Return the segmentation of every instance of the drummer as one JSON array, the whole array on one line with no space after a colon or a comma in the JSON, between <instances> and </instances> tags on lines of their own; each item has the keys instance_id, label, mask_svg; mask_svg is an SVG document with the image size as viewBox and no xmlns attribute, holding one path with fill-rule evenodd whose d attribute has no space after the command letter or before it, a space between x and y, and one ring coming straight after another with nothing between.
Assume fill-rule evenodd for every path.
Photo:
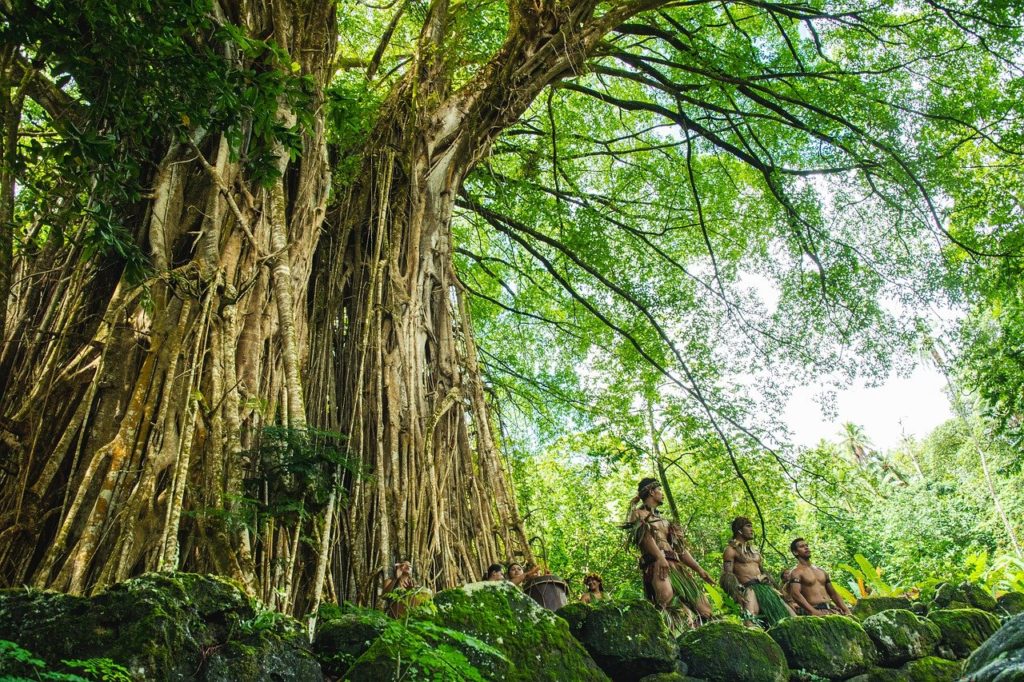
<instances>
[{"instance_id":1,"label":"drummer","mask_svg":"<svg viewBox=\"0 0 1024 682\"><path fill-rule=\"evenodd\" d=\"M515 585L521 588L525 578L525 572L523 569L522 565L517 562L513 562L508 565L507 574L507 579Z\"/></svg>"},{"instance_id":2,"label":"drummer","mask_svg":"<svg viewBox=\"0 0 1024 682\"><path fill-rule=\"evenodd\" d=\"M603 589L603 579L596 573L590 573L582 580L587 590L580 596L580 600L584 603L591 603L594 601L603 600L607 598Z\"/></svg>"}]
</instances>

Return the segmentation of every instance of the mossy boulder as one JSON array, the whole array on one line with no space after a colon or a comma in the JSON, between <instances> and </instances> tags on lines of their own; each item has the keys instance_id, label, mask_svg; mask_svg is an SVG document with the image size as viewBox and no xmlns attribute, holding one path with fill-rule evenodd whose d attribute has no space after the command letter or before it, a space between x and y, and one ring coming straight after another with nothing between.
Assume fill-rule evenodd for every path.
<instances>
[{"instance_id":1,"label":"mossy boulder","mask_svg":"<svg viewBox=\"0 0 1024 682\"><path fill-rule=\"evenodd\" d=\"M684 675L676 672L670 673L657 673L640 678L637 682L707 682L704 680Z\"/></svg>"},{"instance_id":2,"label":"mossy boulder","mask_svg":"<svg viewBox=\"0 0 1024 682\"><path fill-rule=\"evenodd\" d=\"M678 640L681 659L687 664L689 675L712 682L784 682L790 677L785 655L773 639L762 631L745 627L737 623L720 621L683 634Z\"/></svg>"},{"instance_id":3,"label":"mossy boulder","mask_svg":"<svg viewBox=\"0 0 1024 682\"><path fill-rule=\"evenodd\" d=\"M995 633L972 653L965 666L965 678L971 682L1024 682L1024 613L1011 618Z\"/></svg>"},{"instance_id":4,"label":"mossy boulder","mask_svg":"<svg viewBox=\"0 0 1024 682\"><path fill-rule=\"evenodd\" d=\"M990 612L996 611L997 607L997 601L989 591L983 587L975 583L969 582L964 582L959 585L959 589L965 600L971 607Z\"/></svg>"},{"instance_id":5,"label":"mossy boulder","mask_svg":"<svg viewBox=\"0 0 1024 682\"><path fill-rule=\"evenodd\" d=\"M997 605L996 612L1003 615L1013 616L1024 612L1024 593L1016 592L1009 592L1000 596L997 600Z\"/></svg>"},{"instance_id":6,"label":"mossy boulder","mask_svg":"<svg viewBox=\"0 0 1024 682\"><path fill-rule=\"evenodd\" d=\"M911 660L923 658L932 654L941 637L940 629L933 623L916 615L910 611L898 609L892 609L875 614L865 619L861 625L874 642L879 653L882 666L894 667Z\"/></svg>"},{"instance_id":7,"label":"mossy boulder","mask_svg":"<svg viewBox=\"0 0 1024 682\"><path fill-rule=\"evenodd\" d=\"M913 607L911 600L905 597L888 597L881 596L877 597L866 597L859 600L852 610L853 616L862 621L870 616L886 610L897 609L909 610Z\"/></svg>"},{"instance_id":8,"label":"mossy boulder","mask_svg":"<svg viewBox=\"0 0 1024 682\"><path fill-rule=\"evenodd\" d=\"M136 680L189 680L216 682L223 680L313 681L322 679L321 669L309 650L303 628L296 620L259 609L234 582L218 577L184 573L151 573L119 584L92 598L31 590L0 590L0 633L54 666L62 659L108 658L128 669Z\"/></svg>"},{"instance_id":9,"label":"mossy boulder","mask_svg":"<svg viewBox=\"0 0 1024 682\"><path fill-rule=\"evenodd\" d=\"M847 680L847 682L955 682L960 678L962 667L960 662L934 657L928 657L911 661L899 668L894 669L884 668L873 668L866 673Z\"/></svg>"},{"instance_id":10,"label":"mossy boulder","mask_svg":"<svg viewBox=\"0 0 1024 682\"><path fill-rule=\"evenodd\" d=\"M931 605L932 609L951 609L974 608L994 613L997 607L997 603L994 597L983 587L975 583L965 581L957 585L949 583L943 583L936 587L935 594Z\"/></svg>"},{"instance_id":11,"label":"mossy boulder","mask_svg":"<svg viewBox=\"0 0 1024 682\"><path fill-rule=\"evenodd\" d=\"M966 658L986 640L999 629L1000 621L993 615L980 609L941 609L930 612L929 619L939 627L941 634L939 654L945 658L958 659Z\"/></svg>"},{"instance_id":12,"label":"mossy boulder","mask_svg":"<svg viewBox=\"0 0 1024 682\"><path fill-rule=\"evenodd\" d=\"M368 609L349 608L335 613L323 612L319 621L313 647L313 653L319 661L325 674L340 678L356 660L370 648L375 640L382 634L389 623L388 617L381 612Z\"/></svg>"},{"instance_id":13,"label":"mossy boulder","mask_svg":"<svg viewBox=\"0 0 1024 682\"><path fill-rule=\"evenodd\" d=\"M594 660L613 681L631 681L641 677L661 672L668 673L675 671L678 654L678 648L660 613L650 602L643 600L600 601L590 605L581 603L561 608L557 613L566 620L574 637L581 642Z\"/></svg>"},{"instance_id":14,"label":"mossy boulder","mask_svg":"<svg viewBox=\"0 0 1024 682\"><path fill-rule=\"evenodd\" d=\"M441 592L433 598L437 613L433 618L438 625L467 634L497 649L507 659L507 663L482 653L470 645L457 641L452 644L480 669L485 679L565 682L570 681L603 681L608 679L583 647L570 633L566 621L540 606L520 590L508 583L483 582L470 584Z\"/></svg>"},{"instance_id":15,"label":"mossy boulder","mask_svg":"<svg viewBox=\"0 0 1024 682\"><path fill-rule=\"evenodd\" d=\"M862 626L855 619L834 615L821 617L798 617L785 620L767 632L780 646L784 652L790 668L803 670L818 676L834 679L844 679L865 672L876 660L877 654L874 644Z\"/></svg>"}]
</instances>

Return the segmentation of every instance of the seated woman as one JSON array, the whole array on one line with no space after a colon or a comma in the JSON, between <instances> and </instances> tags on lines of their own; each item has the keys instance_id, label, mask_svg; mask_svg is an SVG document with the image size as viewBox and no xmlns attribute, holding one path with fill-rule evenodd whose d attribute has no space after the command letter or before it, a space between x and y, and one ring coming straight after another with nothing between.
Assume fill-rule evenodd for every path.
<instances>
[{"instance_id":1,"label":"seated woman","mask_svg":"<svg viewBox=\"0 0 1024 682\"><path fill-rule=\"evenodd\" d=\"M583 582L588 590L581 595L580 600L584 603L591 603L594 601L607 599L603 589L603 580L597 573L590 573L584 578Z\"/></svg>"},{"instance_id":2,"label":"seated woman","mask_svg":"<svg viewBox=\"0 0 1024 682\"><path fill-rule=\"evenodd\" d=\"M394 618L401 618L411 609L429 600L433 594L428 589L417 585L411 575L412 568L410 561L402 561L394 565L394 575L384 583L382 591L386 606L385 611Z\"/></svg>"}]
</instances>

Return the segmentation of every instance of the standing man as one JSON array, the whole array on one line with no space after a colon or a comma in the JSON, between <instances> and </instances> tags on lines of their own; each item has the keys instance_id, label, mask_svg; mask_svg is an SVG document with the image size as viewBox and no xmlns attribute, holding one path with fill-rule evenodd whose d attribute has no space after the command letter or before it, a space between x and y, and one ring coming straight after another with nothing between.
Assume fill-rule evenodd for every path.
<instances>
[{"instance_id":1,"label":"standing man","mask_svg":"<svg viewBox=\"0 0 1024 682\"><path fill-rule=\"evenodd\" d=\"M791 542L790 549L798 563L790 572L791 584L790 592L798 608L797 612L801 615L821 616L834 614L851 615L851 611L835 589L827 572L811 563L811 552L807 542L802 538L796 538Z\"/></svg>"},{"instance_id":2,"label":"standing man","mask_svg":"<svg viewBox=\"0 0 1024 682\"><path fill-rule=\"evenodd\" d=\"M588 590L581 595L580 600L584 603L591 603L595 601L606 599L603 589L603 580L597 573L591 573L584 577L583 583Z\"/></svg>"},{"instance_id":3,"label":"standing man","mask_svg":"<svg viewBox=\"0 0 1024 682\"><path fill-rule=\"evenodd\" d=\"M632 501L630 514L624 527L630 534L630 539L642 552L640 565L643 576L644 591L647 598L663 610L681 612L687 622L694 625L694 613L699 624L712 619L711 606L703 590L684 565L696 573L706 583L713 584L712 578L693 558L685 547L681 528L659 515L658 508L664 501L664 494L656 478L644 478L639 483L636 497Z\"/></svg>"},{"instance_id":4,"label":"standing man","mask_svg":"<svg viewBox=\"0 0 1024 682\"><path fill-rule=\"evenodd\" d=\"M771 627L787 617L795 615L792 609L786 605L777 591L771 586L769 576L763 571L763 558L754 543L754 533L751 521L745 517L738 517L730 524L733 535L726 548L723 557L723 569L719 584L741 607L746 624L758 623L766 627Z\"/></svg>"}]
</instances>

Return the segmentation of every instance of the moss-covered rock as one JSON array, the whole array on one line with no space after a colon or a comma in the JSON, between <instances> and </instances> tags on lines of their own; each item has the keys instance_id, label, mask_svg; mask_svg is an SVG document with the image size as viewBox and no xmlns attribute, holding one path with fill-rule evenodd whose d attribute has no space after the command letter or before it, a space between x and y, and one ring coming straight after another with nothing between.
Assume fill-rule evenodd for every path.
<instances>
[{"instance_id":1,"label":"moss-covered rock","mask_svg":"<svg viewBox=\"0 0 1024 682\"><path fill-rule=\"evenodd\" d=\"M302 626L292 619L273 613L261 612L236 584L223 578L185 573L152 573L119 584L92 598L29 590L0 590L0 633L53 665L63 659L108 658L128 668L135 679L220 681L234 679L259 680L322 680L320 668L309 650Z\"/></svg>"},{"instance_id":2,"label":"moss-covered rock","mask_svg":"<svg viewBox=\"0 0 1024 682\"><path fill-rule=\"evenodd\" d=\"M1021 682L1024 678L1024 613L1011 618L994 634L972 653L966 664L964 677L972 682Z\"/></svg>"},{"instance_id":3,"label":"moss-covered rock","mask_svg":"<svg viewBox=\"0 0 1024 682\"><path fill-rule=\"evenodd\" d=\"M910 610L912 606L911 600L905 597L868 597L860 599L856 604L852 610L853 614L857 619L862 621L866 618L882 611L894 609Z\"/></svg>"},{"instance_id":4,"label":"moss-covered rock","mask_svg":"<svg viewBox=\"0 0 1024 682\"><path fill-rule=\"evenodd\" d=\"M321 614L312 651L320 663L324 673L336 677L341 677L356 660L367 651L388 625L389 619L383 612L367 609L350 608L343 612Z\"/></svg>"},{"instance_id":5,"label":"moss-covered rock","mask_svg":"<svg viewBox=\"0 0 1024 682\"><path fill-rule=\"evenodd\" d=\"M966 658L986 640L999 629L999 620L993 615L980 609L941 609L932 611L928 618L939 627L941 634L939 654L945 658L958 659Z\"/></svg>"},{"instance_id":6,"label":"moss-covered rock","mask_svg":"<svg viewBox=\"0 0 1024 682\"><path fill-rule=\"evenodd\" d=\"M675 671L678 648L660 613L650 602L643 600L624 601L600 601L590 605L580 604L560 609L557 613L569 623L570 631L584 646L594 660L613 681L631 681L643 676L663 672L667 673Z\"/></svg>"},{"instance_id":7,"label":"moss-covered rock","mask_svg":"<svg viewBox=\"0 0 1024 682\"><path fill-rule=\"evenodd\" d=\"M744 627L736 623L719 621L711 623L693 631L683 634L678 640L681 659L687 664L690 675L713 682L784 682L788 679L789 673L784 653L770 636L759 630Z\"/></svg>"},{"instance_id":8,"label":"moss-covered rock","mask_svg":"<svg viewBox=\"0 0 1024 682\"><path fill-rule=\"evenodd\" d=\"M570 681L603 681L608 679L581 645L570 633L566 621L540 606L509 583L484 582L466 585L437 594L434 599L437 611L434 620L437 624L475 637L501 652L509 662L499 662L464 643L454 642L454 646L465 654L483 673L486 679L565 682Z\"/></svg>"},{"instance_id":9,"label":"moss-covered rock","mask_svg":"<svg viewBox=\"0 0 1024 682\"><path fill-rule=\"evenodd\" d=\"M684 675L676 672L670 673L657 673L640 678L637 682L706 682L705 680Z\"/></svg>"},{"instance_id":10,"label":"moss-covered rock","mask_svg":"<svg viewBox=\"0 0 1024 682\"><path fill-rule=\"evenodd\" d=\"M780 646L784 652L790 668L803 670L819 676L835 679L843 679L865 672L875 661L877 654L874 644L862 626L854 619L842 616L789 618L767 632Z\"/></svg>"},{"instance_id":11,"label":"moss-covered rock","mask_svg":"<svg viewBox=\"0 0 1024 682\"><path fill-rule=\"evenodd\" d=\"M1009 592L1000 596L997 600L997 607L996 612L1003 615L1013 616L1024 612L1024 593L1016 592Z\"/></svg>"},{"instance_id":12,"label":"moss-covered rock","mask_svg":"<svg viewBox=\"0 0 1024 682\"><path fill-rule=\"evenodd\" d=\"M900 668L893 669L883 668L872 668L867 673L851 678L846 682L956 682L961 674L962 666L960 662L934 657L928 657L909 662Z\"/></svg>"},{"instance_id":13,"label":"moss-covered rock","mask_svg":"<svg viewBox=\"0 0 1024 682\"><path fill-rule=\"evenodd\" d=\"M909 610L893 609L874 614L863 621L862 626L875 644L879 652L882 665L889 667L894 667L911 660L923 658L932 654L941 637L941 633L935 624L919 617Z\"/></svg>"},{"instance_id":14,"label":"moss-covered rock","mask_svg":"<svg viewBox=\"0 0 1024 682\"><path fill-rule=\"evenodd\" d=\"M959 585L959 590L967 604L974 608L991 612L995 611L997 607L997 601L989 591L980 585L970 582L964 582Z\"/></svg>"}]
</instances>

